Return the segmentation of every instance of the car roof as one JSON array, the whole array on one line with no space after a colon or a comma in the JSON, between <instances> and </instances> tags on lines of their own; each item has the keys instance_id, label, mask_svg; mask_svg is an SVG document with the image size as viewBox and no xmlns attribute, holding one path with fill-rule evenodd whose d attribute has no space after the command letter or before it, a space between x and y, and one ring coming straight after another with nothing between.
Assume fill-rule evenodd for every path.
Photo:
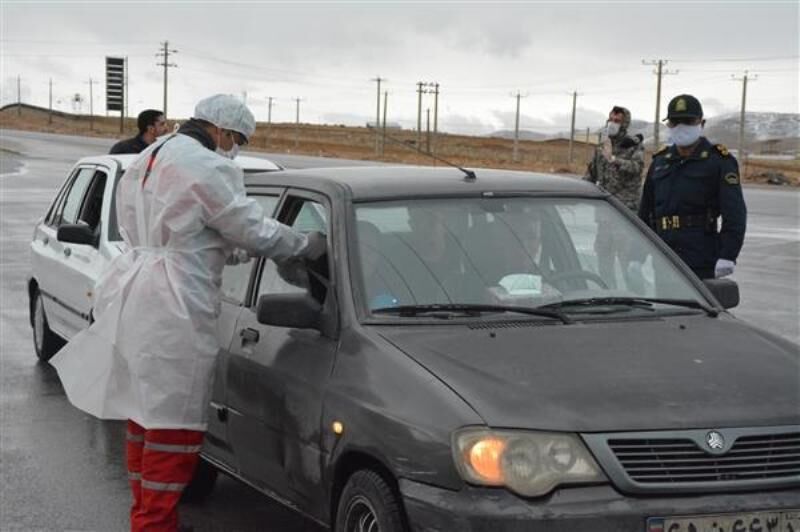
<instances>
[{"instance_id":1,"label":"car roof","mask_svg":"<svg viewBox=\"0 0 800 532\"><path fill-rule=\"evenodd\" d=\"M593 184L573 177L549 174L489 169L474 169L476 179L469 179L460 169L445 167L405 166L361 166L355 167L320 168L300 170L291 170L270 174L250 174L245 181L250 186L289 186L321 191L333 196L346 193L353 201L372 200L384 200L407 197L508 194L544 194L601 197L607 195Z\"/></svg>"},{"instance_id":2,"label":"car roof","mask_svg":"<svg viewBox=\"0 0 800 532\"><path fill-rule=\"evenodd\" d=\"M245 173L263 172L282 171L283 167L267 159L256 157L240 155L233 160L242 168ZM124 172L140 154L114 154L110 155L95 156L82 158L79 162L85 164L103 162L102 159L111 159L116 161Z\"/></svg>"}]
</instances>

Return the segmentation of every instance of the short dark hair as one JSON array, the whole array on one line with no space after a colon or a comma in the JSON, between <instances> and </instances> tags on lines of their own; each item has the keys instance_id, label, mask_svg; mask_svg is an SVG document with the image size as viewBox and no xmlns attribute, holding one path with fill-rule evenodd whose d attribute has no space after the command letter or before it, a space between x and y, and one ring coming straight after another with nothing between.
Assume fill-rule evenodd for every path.
<instances>
[{"instance_id":1,"label":"short dark hair","mask_svg":"<svg viewBox=\"0 0 800 532\"><path fill-rule=\"evenodd\" d=\"M148 127L155 124L158 120L164 114L162 111L153 109L148 109L143 111L138 115L137 122L138 129L140 134L144 134Z\"/></svg>"}]
</instances>

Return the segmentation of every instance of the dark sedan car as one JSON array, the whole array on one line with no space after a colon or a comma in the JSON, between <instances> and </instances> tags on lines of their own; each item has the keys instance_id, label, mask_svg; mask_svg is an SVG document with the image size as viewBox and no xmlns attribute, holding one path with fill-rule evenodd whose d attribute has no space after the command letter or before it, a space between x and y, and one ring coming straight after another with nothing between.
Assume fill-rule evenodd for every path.
<instances>
[{"instance_id":1,"label":"dark sedan car","mask_svg":"<svg viewBox=\"0 0 800 532\"><path fill-rule=\"evenodd\" d=\"M210 491L216 469L232 475L336 531L711 531L800 531L800 365L798 346L740 321L724 309L738 304L738 289L733 281L699 281L660 240L615 200L589 183L551 176L483 170L472 176L455 169L406 167L328 169L249 176L248 190L281 220L302 230L320 230L328 234L330 254L314 264L281 264L261 259L225 269L219 329L222 350L216 374L204 458L189 495ZM614 229L614 250L597 238L599 222Z\"/></svg>"}]
</instances>

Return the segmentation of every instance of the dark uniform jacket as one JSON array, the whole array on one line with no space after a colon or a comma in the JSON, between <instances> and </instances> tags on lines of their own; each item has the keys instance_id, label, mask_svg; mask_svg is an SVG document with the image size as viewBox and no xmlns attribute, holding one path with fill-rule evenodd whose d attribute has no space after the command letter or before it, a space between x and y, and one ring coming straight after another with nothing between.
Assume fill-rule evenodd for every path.
<instances>
[{"instance_id":1,"label":"dark uniform jacket","mask_svg":"<svg viewBox=\"0 0 800 532\"><path fill-rule=\"evenodd\" d=\"M142 134L135 137L122 140L113 145L108 154L136 154L145 150L148 146L142 138Z\"/></svg>"},{"instance_id":2,"label":"dark uniform jacket","mask_svg":"<svg viewBox=\"0 0 800 532\"><path fill-rule=\"evenodd\" d=\"M735 262L742 247L746 226L746 209L739 178L738 163L724 146L711 144L705 137L701 137L699 144L690 156L681 159L675 146L663 149L655 154L646 177L638 216L654 228L661 237L700 278L713 278L716 261L721 258ZM719 230L717 220L721 215L722 221Z\"/></svg>"}]
</instances>

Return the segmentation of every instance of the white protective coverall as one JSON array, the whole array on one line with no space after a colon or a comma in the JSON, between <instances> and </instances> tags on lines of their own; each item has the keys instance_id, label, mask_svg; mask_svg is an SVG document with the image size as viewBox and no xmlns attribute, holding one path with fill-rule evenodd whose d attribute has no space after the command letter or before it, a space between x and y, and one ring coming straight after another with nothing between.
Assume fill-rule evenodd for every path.
<instances>
[{"instance_id":1,"label":"white protective coverall","mask_svg":"<svg viewBox=\"0 0 800 532\"><path fill-rule=\"evenodd\" d=\"M236 246L253 254L279 259L302 256L309 245L307 237L266 216L259 204L245 195L242 170L189 136L179 134L150 146L125 173L117 187L117 210L120 228L129 250L113 261L96 286L95 323L74 337L50 362L57 368L69 400L77 407L101 419L130 419L147 429L177 429L204 430L213 368L219 347L215 333L220 304L221 274L227 258ZM151 173L143 186L143 179L152 151L165 142L154 160Z\"/></svg>"}]
</instances>

